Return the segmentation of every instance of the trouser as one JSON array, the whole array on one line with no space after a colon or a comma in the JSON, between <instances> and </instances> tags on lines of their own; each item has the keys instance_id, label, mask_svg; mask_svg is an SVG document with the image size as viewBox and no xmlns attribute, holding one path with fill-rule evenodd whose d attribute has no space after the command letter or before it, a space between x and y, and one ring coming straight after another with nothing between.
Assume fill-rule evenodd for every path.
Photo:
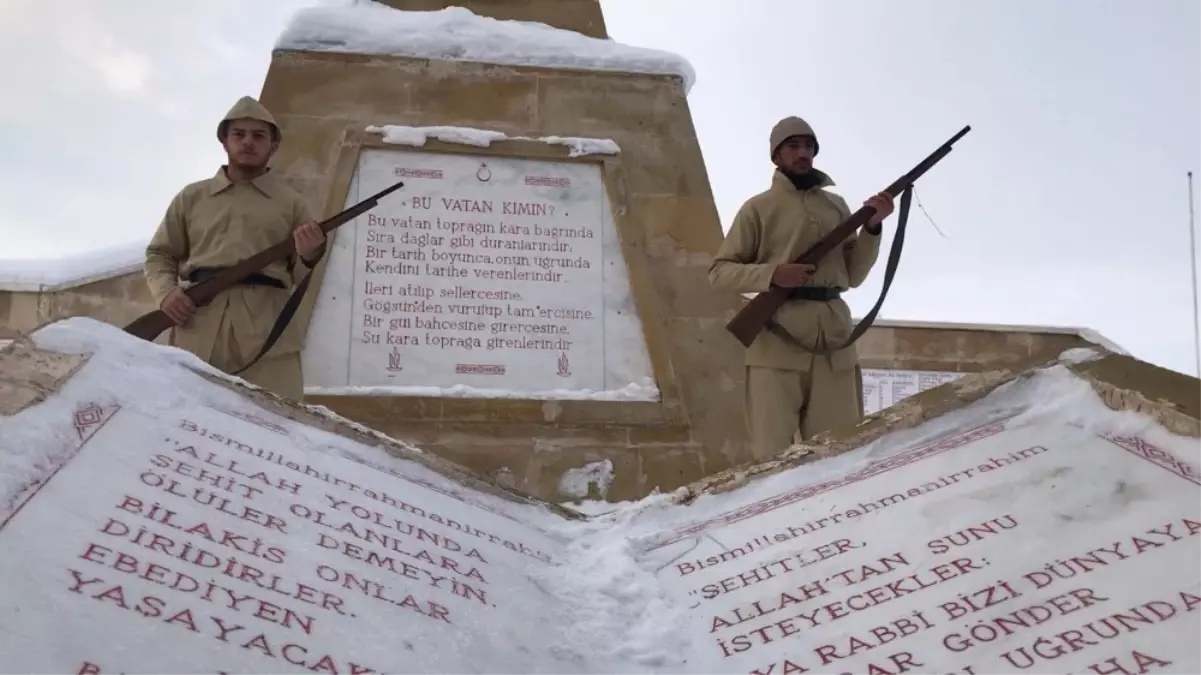
<instances>
[{"instance_id":1,"label":"trouser","mask_svg":"<svg viewBox=\"0 0 1201 675\"><path fill-rule=\"evenodd\" d=\"M219 370L229 374L243 367L260 349L266 332L250 318L257 312L268 312L274 309L268 298L261 296L263 290L241 285L225 292L218 300L200 309L187 326L174 328L168 342L173 346L189 351ZM274 348L247 369L236 376L285 398L303 402L303 372L300 352L293 347L282 354L276 353L280 348L278 343Z\"/></svg>"},{"instance_id":2,"label":"trouser","mask_svg":"<svg viewBox=\"0 0 1201 675\"><path fill-rule=\"evenodd\" d=\"M858 367L833 371L827 359L815 358L809 371L790 370L751 366L746 367L745 403L747 424L753 455L756 460L766 460L792 445L796 439L807 440L824 431L852 426L862 418L862 402Z\"/></svg>"}]
</instances>

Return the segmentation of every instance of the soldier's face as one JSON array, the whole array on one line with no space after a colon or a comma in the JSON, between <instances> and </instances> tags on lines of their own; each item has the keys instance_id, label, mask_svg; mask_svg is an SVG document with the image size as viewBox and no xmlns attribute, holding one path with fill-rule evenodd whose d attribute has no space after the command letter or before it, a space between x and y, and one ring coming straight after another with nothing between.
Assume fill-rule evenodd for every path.
<instances>
[{"instance_id":1,"label":"soldier's face","mask_svg":"<svg viewBox=\"0 0 1201 675\"><path fill-rule=\"evenodd\" d=\"M777 150L776 161L777 165L784 169L793 173L802 174L807 172L812 168L815 149L813 139L807 136L793 136L784 141Z\"/></svg>"},{"instance_id":2,"label":"soldier's face","mask_svg":"<svg viewBox=\"0 0 1201 675\"><path fill-rule=\"evenodd\" d=\"M269 124L258 120L235 120L229 125L227 134L223 142L230 163L249 168L265 166L277 147L277 143L273 140Z\"/></svg>"}]
</instances>

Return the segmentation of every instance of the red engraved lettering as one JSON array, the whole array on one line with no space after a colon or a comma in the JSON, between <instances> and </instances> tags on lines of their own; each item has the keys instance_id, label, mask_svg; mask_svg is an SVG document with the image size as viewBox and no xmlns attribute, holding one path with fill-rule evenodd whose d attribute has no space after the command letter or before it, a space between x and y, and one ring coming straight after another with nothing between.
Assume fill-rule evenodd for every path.
<instances>
[{"instance_id":1,"label":"red engraved lettering","mask_svg":"<svg viewBox=\"0 0 1201 675\"><path fill-rule=\"evenodd\" d=\"M1100 663L1094 663L1088 668L1099 675L1115 675L1119 672L1123 675L1141 675L1152 671L1152 665L1156 668L1165 668L1173 664L1172 662L1142 653L1136 650L1132 650L1129 657L1129 663L1121 663L1117 657L1112 657Z\"/></svg>"},{"instance_id":2,"label":"red engraved lettering","mask_svg":"<svg viewBox=\"0 0 1201 675\"><path fill-rule=\"evenodd\" d=\"M888 644L900 638L909 636L933 627L932 623L925 618L921 611L914 611L912 615L900 618L889 623L874 628L859 635L851 635L834 643L820 646L814 649L814 654L819 657L823 666L829 665L835 661L852 657Z\"/></svg>"},{"instance_id":3,"label":"red engraved lettering","mask_svg":"<svg viewBox=\"0 0 1201 675\"><path fill-rule=\"evenodd\" d=\"M1069 557L1045 564L1021 577L1036 589L1042 589L1060 580L1075 578L1142 554L1147 551L1157 549L1196 534L1199 529L1193 526L1197 523L1187 518L1144 530L1141 534L1129 536Z\"/></svg>"},{"instance_id":4,"label":"red engraved lettering","mask_svg":"<svg viewBox=\"0 0 1201 675\"><path fill-rule=\"evenodd\" d=\"M352 371L388 373L398 383L409 376L405 363L415 360L443 364L441 380L420 379L420 384L449 385L466 379L474 386L521 368L520 354L543 353L553 369L551 377L569 378L588 357L585 335L599 328L603 306L577 307L572 303L590 295L570 291L600 287L603 271L603 237L592 206L575 197L564 203L544 202L527 175L527 186L507 184L504 198L493 192L447 196L414 196L405 201L380 206L385 211L367 216L367 228L354 250L358 280L351 295L352 325L359 327L350 357ZM464 175L469 185L489 185L493 168L477 166L474 178ZM486 361L463 360L463 351L487 355ZM521 293L504 289L505 284L522 284ZM569 179L538 177L558 184Z\"/></svg>"},{"instance_id":5,"label":"red engraved lettering","mask_svg":"<svg viewBox=\"0 0 1201 675\"><path fill-rule=\"evenodd\" d=\"M786 658L783 662L770 664L769 666L752 670L750 675L790 675L796 673L808 673L809 669ZM779 671L776 670L778 665Z\"/></svg>"},{"instance_id":6,"label":"red engraved lettering","mask_svg":"<svg viewBox=\"0 0 1201 675\"><path fill-rule=\"evenodd\" d=\"M927 549L936 554L944 554L957 547L964 547L1013 529L1018 526L1018 521L1014 516L1007 514L999 517L989 519L977 524L931 540L926 543Z\"/></svg>"}]
</instances>

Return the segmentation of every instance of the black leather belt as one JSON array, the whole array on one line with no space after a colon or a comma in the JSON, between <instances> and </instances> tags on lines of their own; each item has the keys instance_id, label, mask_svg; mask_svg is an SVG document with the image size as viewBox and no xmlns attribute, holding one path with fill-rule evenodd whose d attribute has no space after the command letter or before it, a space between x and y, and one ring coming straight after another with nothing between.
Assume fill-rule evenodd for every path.
<instances>
[{"instance_id":1,"label":"black leather belt","mask_svg":"<svg viewBox=\"0 0 1201 675\"><path fill-rule=\"evenodd\" d=\"M238 283L248 285L269 286L287 290L287 285L275 278L259 273L252 273ZM193 283L200 283L213 278L225 268L197 268L188 275L188 280Z\"/></svg>"},{"instance_id":2,"label":"black leather belt","mask_svg":"<svg viewBox=\"0 0 1201 675\"><path fill-rule=\"evenodd\" d=\"M828 302L839 299L841 295L841 291L837 288L823 287L797 287L790 290L789 298L796 300L807 300Z\"/></svg>"}]
</instances>

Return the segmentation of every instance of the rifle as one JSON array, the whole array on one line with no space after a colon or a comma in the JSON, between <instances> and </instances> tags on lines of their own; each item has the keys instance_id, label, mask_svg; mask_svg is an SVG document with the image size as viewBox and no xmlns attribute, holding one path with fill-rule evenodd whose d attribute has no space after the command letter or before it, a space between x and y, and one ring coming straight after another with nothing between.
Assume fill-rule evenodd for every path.
<instances>
[{"instance_id":1,"label":"rifle","mask_svg":"<svg viewBox=\"0 0 1201 675\"><path fill-rule=\"evenodd\" d=\"M725 326L745 347L749 347L763 328L768 326L776 312L790 296L791 289L773 285L768 291L760 293L745 304L742 308ZM885 191L895 198L899 193L903 193L898 236L889 260L884 290L886 294L900 252L899 247L908 210L910 193L913 183L936 164L952 150L952 145L970 131L971 126L966 126L915 167L887 187ZM867 223L876 210L866 204L858 210L803 254L795 263L816 265L824 256L841 245L854 232ZM870 324L884 298L883 293L875 308L853 332L843 349L860 336ZM814 349L800 345L809 351L817 353ZM827 349L820 352L834 351Z\"/></svg>"},{"instance_id":2,"label":"rifle","mask_svg":"<svg viewBox=\"0 0 1201 675\"><path fill-rule=\"evenodd\" d=\"M223 269L212 277L185 289L184 292L198 308L209 304L218 294L272 263L284 259L295 251L294 239L289 238L262 251L232 266ZM174 326L174 322L159 308L139 317L124 327L125 332L151 342L165 330ZM397 182L391 186L318 224L321 230L326 234L377 206L380 199L403 186L403 182ZM238 374L248 368L270 349L286 327L308 285L309 275L304 278L294 291L277 320L266 342L258 355L234 374Z\"/></svg>"}]
</instances>

